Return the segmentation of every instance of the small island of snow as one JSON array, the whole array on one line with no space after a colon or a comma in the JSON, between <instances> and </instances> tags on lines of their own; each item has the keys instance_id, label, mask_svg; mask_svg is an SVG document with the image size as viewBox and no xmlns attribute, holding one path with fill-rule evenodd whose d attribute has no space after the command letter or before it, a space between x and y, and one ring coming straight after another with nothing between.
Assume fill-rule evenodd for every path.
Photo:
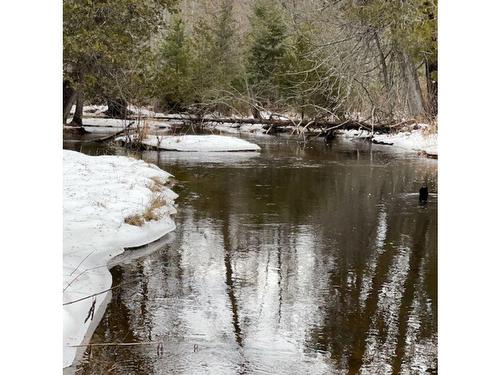
<instances>
[{"instance_id":1,"label":"small island of snow","mask_svg":"<svg viewBox=\"0 0 500 375\"><path fill-rule=\"evenodd\" d=\"M217 152L254 151L258 151L261 149L258 145L236 137L216 135L193 135L171 136L159 136L149 135L142 140L141 143L148 146L164 150L173 151L196 152ZM126 142L131 138L121 137L117 139ZM131 140L134 140L133 135Z\"/></svg>"}]
</instances>

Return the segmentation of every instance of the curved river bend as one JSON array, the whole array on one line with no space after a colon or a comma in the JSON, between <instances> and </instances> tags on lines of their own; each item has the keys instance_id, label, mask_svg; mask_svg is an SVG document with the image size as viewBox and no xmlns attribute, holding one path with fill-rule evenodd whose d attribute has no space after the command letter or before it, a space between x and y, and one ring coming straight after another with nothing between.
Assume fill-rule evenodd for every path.
<instances>
[{"instance_id":1,"label":"curved river bend","mask_svg":"<svg viewBox=\"0 0 500 375\"><path fill-rule=\"evenodd\" d=\"M318 141L303 146L288 138L261 137L250 139L262 147L262 153L203 154L166 152L143 152L134 155L158 165L175 176L177 182L173 189L179 194L176 232L156 252L115 266L112 270L114 286L126 281L123 287L115 289L105 315L90 341L97 343L156 341L164 345L106 346L89 348L75 370L77 374L423 374L437 373L437 194L437 162L410 153L396 152L390 147L337 139L330 147ZM128 154L124 149L88 143L68 142L64 146L90 154ZM431 192L429 203L424 207L418 207L418 190L425 180Z\"/></svg>"}]
</instances>

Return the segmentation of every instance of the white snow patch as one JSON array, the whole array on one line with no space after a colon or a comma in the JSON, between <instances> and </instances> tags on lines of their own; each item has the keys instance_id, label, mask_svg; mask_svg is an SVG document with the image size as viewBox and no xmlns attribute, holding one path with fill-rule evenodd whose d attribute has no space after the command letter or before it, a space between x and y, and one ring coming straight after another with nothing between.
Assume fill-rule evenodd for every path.
<instances>
[{"instance_id":1,"label":"white snow patch","mask_svg":"<svg viewBox=\"0 0 500 375\"><path fill-rule=\"evenodd\" d=\"M346 130L340 129L339 131L338 129L338 134L346 138L355 138L366 137L370 136L370 132L366 130L361 129L357 130L352 129L348 130Z\"/></svg>"},{"instance_id":2,"label":"white snow patch","mask_svg":"<svg viewBox=\"0 0 500 375\"><path fill-rule=\"evenodd\" d=\"M165 114L163 113L153 111L151 107L141 107L133 105L128 105L127 110L133 113L133 114L142 116L146 117L150 117L165 116ZM107 105L84 105L83 108L83 115L87 115L94 116L104 115L108 108ZM71 111L70 109L70 114L74 114L77 105L73 105Z\"/></svg>"},{"instance_id":3,"label":"white snow patch","mask_svg":"<svg viewBox=\"0 0 500 375\"><path fill-rule=\"evenodd\" d=\"M87 118L82 119L84 129L90 132L115 132L123 129L130 125L131 128L134 128L146 126L152 130L160 130L169 131L176 122L170 121L164 121L152 119L134 120L128 120L109 118L99 118L97 117Z\"/></svg>"},{"instance_id":4,"label":"white snow patch","mask_svg":"<svg viewBox=\"0 0 500 375\"><path fill-rule=\"evenodd\" d=\"M437 154L437 134L425 134L422 130L418 129L410 132L401 132L394 134L378 134L374 135L374 140L389 143L393 143L393 146L405 149L417 151L424 151L429 154Z\"/></svg>"},{"instance_id":5,"label":"white snow patch","mask_svg":"<svg viewBox=\"0 0 500 375\"><path fill-rule=\"evenodd\" d=\"M213 135L184 135L180 136L148 136L141 142L146 145L155 147L166 150L175 151L206 152L235 151L258 151L261 149L258 145L236 137ZM119 137L117 140L127 141L127 137Z\"/></svg>"},{"instance_id":6,"label":"white snow patch","mask_svg":"<svg viewBox=\"0 0 500 375\"><path fill-rule=\"evenodd\" d=\"M83 107L83 114L92 114L97 115L102 114L107 110L107 106L105 105L89 105Z\"/></svg>"},{"instance_id":7,"label":"white snow patch","mask_svg":"<svg viewBox=\"0 0 500 375\"><path fill-rule=\"evenodd\" d=\"M174 201L178 195L165 186L155 193L150 188L155 180L164 183L172 176L158 167L140 160L119 156L88 156L74 151L64 150L63 155L64 187L63 198L63 304L107 290L111 287L112 279L108 267L108 261L123 252L124 248L144 245L156 240L175 229L175 224L170 215L175 214ZM71 366L78 350L72 345L79 345L90 339L91 331L97 324L89 319L85 322L94 300L92 297L63 307L63 367ZM139 227L124 223L127 216L143 213L156 193L164 198L166 205L156 210L160 220L150 221ZM100 310L109 295L109 291L95 296L95 311Z\"/></svg>"},{"instance_id":8,"label":"white snow patch","mask_svg":"<svg viewBox=\"0 0 500 375\"><path fill-rule=\"evenodd\" d=\"M212 122L208 122L204 124L207 129L212 130L233 134L244 133L251 133L257 135L266 135L266 129L264 129L264 124L257 124L233 123L223 122L225 123Z\"/></svg>"},{"instance_id":9,"label":"white snow patch","mask_svg":"<svg viewBox=\"0 0 500 375\"><path fill-rule=\"evenodd\" d=\"M283 114L279 114L274 112L266 111L260 111L260 114L262 118L269 119L288 120L292 117L292 118L297 116L288 116Z\"/></svg>"},{"instance_id":10,"label":"white snow patch","mask_svg":"<svg viewBox=\"0 0 500 375\"><path fill-rule=\"evenodd\" d=\"M418 124L418 129L410 131L391 134L374 134L373 139L378 142L391 143L396 148L414 151L424 151L429 154L437 155L438 151L437 145L438 143L438 135L435 133L426 133L425 129L429 126L425 124ZM361 138L368 137L372 134L366 130L354 130L339 130L340 135L346 138Z\"/></svg>"}]
</instances>

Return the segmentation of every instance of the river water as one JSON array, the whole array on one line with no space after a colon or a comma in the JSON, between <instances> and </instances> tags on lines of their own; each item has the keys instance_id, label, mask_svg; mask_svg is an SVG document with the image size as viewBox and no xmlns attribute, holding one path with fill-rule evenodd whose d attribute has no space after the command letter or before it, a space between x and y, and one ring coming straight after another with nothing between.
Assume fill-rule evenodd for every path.
<instances>
[{"instance_id":1,"label":"river water","mask_svg":"<svg viewBox=\"0 0 500 375\"><path fill-rule=\"evenodd\" d=\"M114 285L125 283L114 290L110 304L90 342L97 343L155 342L151 344L128 346L94 346L77 366L76 374L420 374L437 373L437 187L437 162L387 147L346 140L336 140L328 147L318 140L303 144L287 137L260 137L251 139L262 147L262 153L216 153L210 154L159 152L133 153L137 157L158 165L175 176L178 210L175 220L178 227L156 252L112 267ZM87 143L67 142L64 147L92 154L130 154L125 149ZM418 190L425 180L431 192L429 203L423 207L418 206Z\"/></svg>"}]
</instances>

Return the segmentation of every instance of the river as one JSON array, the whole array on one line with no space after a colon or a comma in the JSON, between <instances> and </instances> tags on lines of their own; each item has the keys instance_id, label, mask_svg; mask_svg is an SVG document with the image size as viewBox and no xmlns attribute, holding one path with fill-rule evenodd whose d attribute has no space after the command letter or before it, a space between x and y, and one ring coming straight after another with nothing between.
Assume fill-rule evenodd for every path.
<instances>
[{"instance_id":1,"label":"river","mask_svg":"<svg viewBox=\"0 0 500 375\"><path fill-rule=\"evenodd\" d=\"M338 139L328 146L319 141L302 144L289 137L256 137L249 139L262 147L262 153L221 153L205 154L148 151L136 154L123 148L90 143L65 142L65 147L89 154L130 154L156 164L175 176L178 212L175 218L177 228L159 249L151 254L113 266L113 285L125 284L113 290L111 301L90 342L97 343L162 342L157 344L94 347L87 351L76 367L76 374L423 374L437 373L437 162L406 152L397 152L391 147ZM425 180L431 193L427 206L418 206L418 191Z\"/></svg>"}]
</instances>

